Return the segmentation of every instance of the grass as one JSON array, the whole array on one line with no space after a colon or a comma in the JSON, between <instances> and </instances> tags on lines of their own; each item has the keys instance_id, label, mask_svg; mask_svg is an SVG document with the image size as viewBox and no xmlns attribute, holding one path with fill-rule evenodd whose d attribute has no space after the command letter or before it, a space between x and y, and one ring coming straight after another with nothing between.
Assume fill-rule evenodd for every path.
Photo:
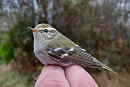
<instances>
[{"instance_id":1,"label":"grass","mask_svg":"<svg viewBox=\"0 0 130 87\"><path fill-rule=\"evenodd\" d=\"M16 71L11 70L11 66L10 65L6 65L2 64L0 66L0 87L33 87L35 82L35 80L34 80L32 75L29 75L21 74L18 72L14 72Z\"/></svg>"},{"instance_id":2,"label":"grass","mask_svg":"<svg viewBox=\"0 0 130 87\"><path fill-rule=\"evenodd\" d=\"M112 73L100 72L102 73L94 74L96 73L92 74L92 75L96 82L98 83L99 87L130 87L130 74L127 72L120 72L119 75L117 75Z\"/></svg>"}]
</instances>

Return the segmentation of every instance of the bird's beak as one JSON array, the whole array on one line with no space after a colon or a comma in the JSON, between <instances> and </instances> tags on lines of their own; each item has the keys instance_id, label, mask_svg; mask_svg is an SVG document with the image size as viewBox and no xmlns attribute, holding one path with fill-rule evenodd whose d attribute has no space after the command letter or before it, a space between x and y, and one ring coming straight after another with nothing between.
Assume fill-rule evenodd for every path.
<instances>
[{"instance_id":1,"label":"bird's beak","mask_svg":"<svg viewBox=\"0 0 130 87\"><path fill-rule=\"evenodd\" d=\"M39 32L39 31L33 28L29 27L27 28L29 29L33 32Z\"/></svg>"}]
</instances>

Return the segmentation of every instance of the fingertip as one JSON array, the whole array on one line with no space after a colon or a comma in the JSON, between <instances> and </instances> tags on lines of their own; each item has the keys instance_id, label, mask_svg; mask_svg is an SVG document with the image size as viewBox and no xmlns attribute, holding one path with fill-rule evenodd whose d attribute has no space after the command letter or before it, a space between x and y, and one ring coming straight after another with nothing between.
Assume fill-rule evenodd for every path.
<instances>
[{"instance_id":1,"label":"fingertip","mask_svg":"<svg viewBox=\"0 0 130 87\"><path fill-rule=\"evenodd\" d=\"M42 72L46 72L44 71L49 72L47 71L51 72L49 71L60 73L64 74L64 72L63 68L57 65L48 65L44 66L44 67L42 71Z\"/></svg>"},{"instance_id":2,"label":"fingertip","mask_svg":"<svg viewBox=\"0 0 130 87\"><path fill-rule=\"evenodd\" d=\"M86 72L84 68L78 65L73 65L68 67L65 69L65 71L66 77L68 81L70 84L70 86L75 87L98 87L98 86L94 80L88 72Z\"/></svg>"}]
</instances>

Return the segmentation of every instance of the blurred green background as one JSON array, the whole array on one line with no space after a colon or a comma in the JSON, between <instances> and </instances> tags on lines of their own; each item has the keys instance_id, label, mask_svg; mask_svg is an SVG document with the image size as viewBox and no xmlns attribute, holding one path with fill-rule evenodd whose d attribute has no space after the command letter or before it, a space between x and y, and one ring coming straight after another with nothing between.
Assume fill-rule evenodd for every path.
<instances>
[{"instance_id":1,"label":"blurred green background","mask_svg":"<svg viewBox=\"0 0 130 87\"><path fill-rule=\"evenodd\" d=\"M130 70L130 0L0 0L0 58L0 87L32 87L35 83L33 78L37 76L40 72L43 66L36 58L33 52L33 37L32 32L27 27L34 27L40 23L46 23L50 24L66 36L79 45L87 50L87 52L91 54L99 60L114 69L119 75L117 76L114 74L102 69L97 69L85 68L92 76L100 87L130 87L130 74L129 76Z\"/></svg>"}]
</instances>

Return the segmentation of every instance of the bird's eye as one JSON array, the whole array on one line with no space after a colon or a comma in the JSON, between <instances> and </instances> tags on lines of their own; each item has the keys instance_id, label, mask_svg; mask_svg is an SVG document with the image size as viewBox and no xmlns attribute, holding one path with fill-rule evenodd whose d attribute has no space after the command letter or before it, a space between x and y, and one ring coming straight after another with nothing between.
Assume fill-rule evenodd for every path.
<instances>
[{"instance_id":1,"label":"bird's eye","mask_svg":"<svg viewBox=\"0 0 130 87\"><path fill-rule=\"evenodd\" d=\"M43 29L45 30L43 31L47 33L49 31L47 29Z\"/></svg>"}]
</instances>

